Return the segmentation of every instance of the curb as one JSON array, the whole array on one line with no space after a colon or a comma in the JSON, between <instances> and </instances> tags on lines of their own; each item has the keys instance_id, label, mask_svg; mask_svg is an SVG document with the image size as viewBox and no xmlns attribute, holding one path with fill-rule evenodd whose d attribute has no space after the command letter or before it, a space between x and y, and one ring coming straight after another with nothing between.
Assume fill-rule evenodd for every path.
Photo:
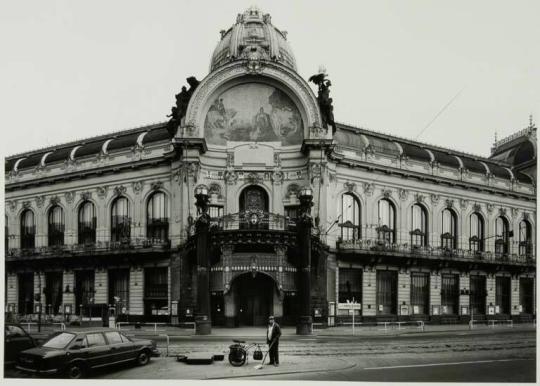
<instances>
[{"instance_id":1,"label":"curb","mask_svg":"<svg viewBox=\"0 0 540 386\"><path fill-rule=\"evenodd\" d=\"M294 374L304 373L327 372L331 372L336 371L347 370L355 367L358 365L355 363L351 364L349 363L348 365L343 367L337 368L322 368L310 370L302 370L277 372L265 373L254 374L236 375L232 375L216 377L207 377L203 379L210 380L224 379L241 378L245 378L265 376L281 375ZM345 361L340 359L342 361L346 363Z\"/></svg>"}]
</instances>

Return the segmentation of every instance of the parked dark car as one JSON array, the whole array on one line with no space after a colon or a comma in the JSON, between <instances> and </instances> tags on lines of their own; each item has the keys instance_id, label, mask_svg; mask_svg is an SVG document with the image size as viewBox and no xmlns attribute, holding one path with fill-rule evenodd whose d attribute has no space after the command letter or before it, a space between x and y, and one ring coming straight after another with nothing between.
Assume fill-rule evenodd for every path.
<instances>
[{"instance_id":1,"label":"parked dark car","mask_svg":"<svg viewBox=\"0 0 540 386\"><path fill-rule=\"evenodd\" d=\"M4 348L4 366L6 369L15 365L19 354L23 351L38 346L35 341L20 325L11 323L5 323Z\"/></svg>"},{"instance_id":2,"label":"parked dark car","mask_svg":"<svg viewBox=\"0 0 540 386\"><path fill-rule=\"evenodd\" d=\"M64 376L75 379L84 377L90 370L120 363L133 361L138 365L146 365L152 356L159 356L160 354L155 342L151 340L130 338L114 329L103 329L88 331L64 331L56 334L46 341L42 346L24 351L19 355L17 369L21 371L39 376L51 375Z\"/></svg>"}]
</instances>

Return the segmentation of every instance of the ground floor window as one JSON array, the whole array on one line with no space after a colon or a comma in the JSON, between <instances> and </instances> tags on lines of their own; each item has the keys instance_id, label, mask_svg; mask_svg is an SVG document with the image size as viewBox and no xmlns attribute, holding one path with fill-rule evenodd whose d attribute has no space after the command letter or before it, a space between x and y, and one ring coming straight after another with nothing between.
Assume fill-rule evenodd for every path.
<instances>
[{"instance_id":1,"label":"ground floor window","mask_svg":"<svg viewBox=\"0 0 540 386\"><path fill-rule=\"evenodd\" d=\"M94 302L95 286L94 288L95 279L95 275L93 270L86 270L82 271L75 271L75 291L76 311L78 315L85 316L90 316L90 307Z\"/></svg>"},{"instance_id":2,"label":"ground floor window","mask_svg":"<svg viewBox=\"0 0 540 386\"><path fill-rule=\"evenodd\" d=\"M63 272L48 272L45 276L45 283L46 287L45 291L45 296L47 304L46 309L46 313L54 315L61 314L63 310L61 309L63 296Z\"/></svg>"},{"instance_id":3,"label":"ground floor window","mask_svg":"<svg viewBox=\"0 0 540 386\"><path fill-rule=\"evenodd\" d=\"M474 318L474 314L486 314L486 277L482 276L470 275L470 303L471 313Z\"/></svg>"},{"instance_id":4,"label":"ground floor window","mask_svg":"<svg viewBox=\"0 0 540 386\"><path fill-rule=\"evenodd\" d=\"M153 268L144 268L144 310L145 318L150 321L165 321L169 319L168 300L168 267L155 267Z\"/></svg>"},{"instance_id":5,"label":"ground floor window","mask_svg":"<svg viewBox=\"0 0 540 386\"><path fill-rule=\"evenodd\" d=\"M499 308L499 313L504 314L510 314L510 298L511 294L510 277L496 277L496 304Z\"/></svg>"},{"instance_id":6,"label":"ground floor window","mask_svg":"<svg viewBox=\"0 0 540 386\"><path fill-rule=\"evenodd\" d=\"M108 271L108 304L112 306L116 307L116 313L121 315L123 307L127 309L129 302L129 278L130 276L129 269L112 269Z\"/></svg>"},{"instance_id":7,"label":"ground floor window","mask_svg":"<svg viewBox=\"0 0 540 386\"><path fill-rule=\"evenodd\" d=\"M454 274L443 274L441 278L441 296L442 314L451 315L457 315L459 307L459 276Z\"/></svg>"},{"instance_id":8,"label":"ground floor window","mask_svg":"<svg viewBox=\"0 0 540 386\"><path fill-rule=\"evenodd\" d=\"M381 315L397 315L397 271L378 270L376 279L377 281L377 313Z\"/></svg>"},{"instance_id":9,"label":"ground floor window","mask_svg":"<svg viewBox=\"0 0 540 386\"><path fill-rule=\"evenodd\" d=\"M429 315L429 273L411 273L411 298L412 314L422 314Z\"/></svg>"},{"instance_id":10,"label":"ground floor window","mask_svg":"<svg viewBox=\"0 0 540 386\"><path fill-rule=\"evenodd\" d=\"M33 313L34 287L34 277L33 273L22 273L18 275L18 313L24 315Z\"/></svg>"},{"instance_id":11,"label":"ground floor window","mask_svg":"<svg viewBox=\"0 0 540 386\"><path fill-rule=\"evenodd\" d=\"M339 268L339 292L338 299L339 303L346 303L348 299L351 303L354 299L358 303L362 303L362 270L357 268Z\"/></svg>"},{"instance_id":12,"label":"ground floor window","mask_svg":"<svg viewBox=\"0 0 540 386\"><path fill-rule=\"evenodd\" d=\"M534 314L533 305L534 287L534 283L532 278L520 278L520 303L522 307L522 313Z\"/></svg>"}]
</instances>

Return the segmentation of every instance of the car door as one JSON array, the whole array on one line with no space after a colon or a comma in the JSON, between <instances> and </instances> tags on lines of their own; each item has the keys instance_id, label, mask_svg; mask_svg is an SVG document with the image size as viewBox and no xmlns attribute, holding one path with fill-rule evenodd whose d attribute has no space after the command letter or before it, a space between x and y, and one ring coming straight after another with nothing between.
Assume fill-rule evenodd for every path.
<instances>
[{"instance_id":1,"label":"car door","mask_svg":"<svg viewBox=\"0 0 540 386\"><path fill-rule=\"evenodd\" d=\"M5 362L12 362L16 361L19 353L25 350L30 348L35 347L35 342L21 327L13 325L5 325L5 336L4 359Z\"/></svg>"},{"instance_id":2,"label":"car door","mask_svg":"<svg viewBox=\"0 0 540 386\"><path fill-rule=\"evenodd\" d=\"M111 353L112 357L111 362L116 362L125 361L133 358L130 352L132 344L124 341L118 331L110 331L104 333L104 334L111 349Z\"/></svg>"},{"instance_id":3,"label":"car door","mask_svg":"<svg viewBox=\"0 0 540 386\"><path fill-rule=\"evenodd\" d=\"M90 367L99 367L104 366L110 364L115 361L111 357L111 348L107 343L104 336L101 332L97 332L93 333L88 333L86 336L88 354L88 358L87 360Z\"/></svg>"}]
</instances>

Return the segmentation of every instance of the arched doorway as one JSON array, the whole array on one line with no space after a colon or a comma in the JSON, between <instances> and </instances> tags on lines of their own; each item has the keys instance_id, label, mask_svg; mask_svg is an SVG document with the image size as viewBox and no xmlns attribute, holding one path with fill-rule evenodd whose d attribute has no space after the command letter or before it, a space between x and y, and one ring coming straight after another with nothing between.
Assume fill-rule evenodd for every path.
<instances>
[{"instance_id":1,"label":"arched doorway","mask_svg":"<svg viewBox=\"0 0 540 386\"><path fill-rule=\"evenodd\" d=\"M254 275L247 273L241 275L234 280L232 289L234 293L237 319L240 326L250 326L265 325L269 315L273 314L273 303L274 299L275 283L273 279L265 274L258 273Z\"/></svg>"}]
</instances>

